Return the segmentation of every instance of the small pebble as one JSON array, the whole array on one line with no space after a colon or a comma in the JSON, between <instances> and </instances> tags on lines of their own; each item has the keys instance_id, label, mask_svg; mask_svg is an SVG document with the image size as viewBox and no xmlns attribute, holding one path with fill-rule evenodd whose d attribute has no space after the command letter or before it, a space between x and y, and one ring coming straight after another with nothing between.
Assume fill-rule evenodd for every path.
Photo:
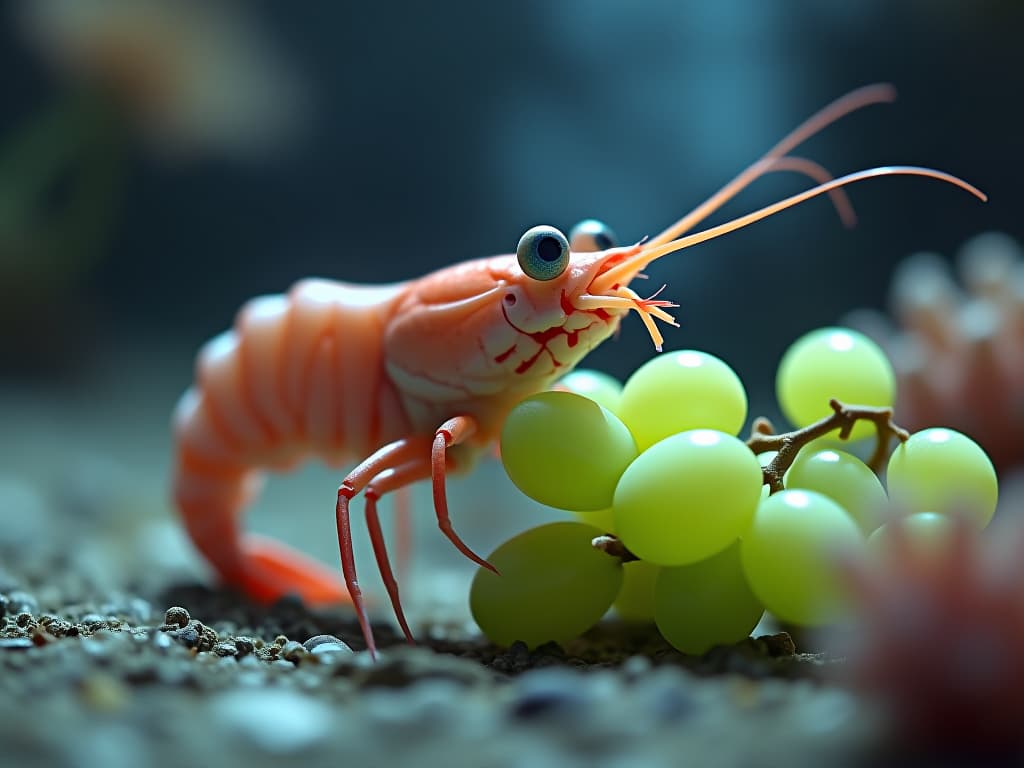
<instances>
[{"instance_id":1,"label":"small pebble","mask_svg":"<svg viewBox=\"0 0 1024 768\"><path fill-rule=\"evenodd\" d=\"M198 651L210 651L217 643L219 639L217 632L210 627L200 622L196 621L194 623L199 634Z\"/></svg>"},{"instance_id":2,"label":"small pebble","mask_svg":"<svg viewBox=\"0 0 1024 768\"><path fill-rule=\"evenodd\" d=\"M63 619L51 616L45 616L40 618L39 623L49 634L55 637L59 637L74 636L78 634L77 629L69 622Z\"/></svg>"},{"instance_id":3,"label":"small pebble","mask_svg":"<svg viewBox=\"0 0 1024 768\"><path fill-rule=\"evenodd\" d=\"M179 641L188 648L196 648L199 644L200 639L198 630L192 623L190 625L168 632L168 635Z\"/></svg>"},{"instance_id":4,"label":"small pebble","mask_svg":"<svg viewBox=\"0 0 1024 768\"><path fill-rule=\"evenodd\" d=\"M299 663L308 653L304 646L296 641L287 641L282 647L280 656L286 660L293 663Z\"/></svg>"},{"instance_id":5,"label":"small pebble","mask_svg":"<svg viewBox=\"0 0 1024 768\"><path fill-rule=\"evenodd\" d=\"M239 652L236 644L228 642L218 642L213 648L213 653L221 657L235 657Z\"/></svg>"},{"instance_id":6,"label":"small pebble","mask_svg":"<svg viewBox=\"0 0 1024 768\"><path fill-rule=\"evenodd\" d=\"M165 612L164 621L164 625L171 626L184 627L188 625L191 620L189 613L185 608L175 606L170 608Z\"/></svg>"},{"instance_id":7,"label":"small pebble","mask_svg":"<svg viewBox=\"0 0 1024 768\"><path fill-rule=\"evenodd\" d=\"M318 647L324 645L338 645L343 646L348 650L352 650L345 641L338 638L333 635L314 635L303 643L301 646L311 653L315 653Z\"/></svg>"},{"instance_id":8,"label":"small pebble","mask_svg":"<svg viewBox=\"0 0 1024 768\"><path fill-rule=\"evenodd\" d=\"M253 653L257 646L255 642L252 638L242 636L234 638L235 647L239 656L244 656Z\"/></svg>"},{"instance_id":9,"label":"small pebble","mask_svg":"<svg viewBox=\"0 0 1024 768\"><path fill-rule=\"evenodd\" d=\"M94 631L107 623L104 617L95 613L90 613L82 616L79 621L80 625L92 631Z\"/></svg>"},{"instance_id":10,"label":"small pebble","mask_svg":"<svg viewBox=\"0 0 1024 768\"><path fill-rule=\"evenodd\" d=\"M337 643L324 643L316 647L311 653L311 655L320 658L336 658L343 655L350 655L354 653L350 646L342 642Z\"/></svg>"},{"instance_id":11,"label":"small pebble","mask_svg":"<svg viewBox=\"0 0 1024 768\"><path fill-rule=\"evenodd\" d=\"M271 644L257 650L257 656L264 661L273 661L279 658L281 647L275 644Z\"/></svg>"}]
</instances>

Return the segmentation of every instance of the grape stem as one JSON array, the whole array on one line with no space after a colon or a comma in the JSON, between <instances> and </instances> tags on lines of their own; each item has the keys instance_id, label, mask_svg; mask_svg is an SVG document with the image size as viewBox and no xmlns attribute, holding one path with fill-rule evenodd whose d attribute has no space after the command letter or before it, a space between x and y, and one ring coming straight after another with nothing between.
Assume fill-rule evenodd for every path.
<instances>
[{"instance_id":1,"label":"grape stem","mask_svg":"<svg viewBox=\"0 0 1024 768\"><path fill-rule=\"evenodd\" d=\"M840 439L847 441L856 422L862 420L874 422L877 432L877 440L875 450L867 464L877 474L881 469L888 455L890 442L893 435L902 442L910 438L909 432L893 423L893 408L862 405L846 405L833 398L828 402L834 413L803 428L788 433L776 434L773 426L769 420L763 417L756 418L751 427L751 434L746 444L756 454L768 451L777 451L777 455L763 468L764 482L769 485L771 494L783 490L783 477L793 462L801 448L812 441L838 429Z\"/></svg>"},{"instance_id":2,"label":"grape stem","mask_svg":"<svg viewBox=\"0 0 1024 768\"><path fill-rule=\"evenodd\" d=\"M611 534L604 534L593 539L591 543L593 547L602 551L611 556L619 558L624 563L639 560L637 556L627 549L620 539Z\"/></svg>"},{"instance_id":3,"label":"grape stem","mask_svg":"<svg viewBox=\"0 0 1024 768\"><path fill-rule=\"evenodd\" d=\"M828 402L834 413L803 428L786 433L776 434L773 426L767 418L759 417L754 420L746 445L756 454L775 450L777 454L763 469L764 483L769 485L771 493L784 490L783 479L802 447L814 440L838 429L840 439L847 441L857 421L866 420L874 423L877 431L877 440L874 453L867 463L876 474L880 471L887 457L892 436L904 443L910 436L909 432L893 422L893 408L862 405L846 405L833 398ZM640 559L613 534L605 534L592 539L592 546L625 563Z\"/></svg>"}]
</instances>

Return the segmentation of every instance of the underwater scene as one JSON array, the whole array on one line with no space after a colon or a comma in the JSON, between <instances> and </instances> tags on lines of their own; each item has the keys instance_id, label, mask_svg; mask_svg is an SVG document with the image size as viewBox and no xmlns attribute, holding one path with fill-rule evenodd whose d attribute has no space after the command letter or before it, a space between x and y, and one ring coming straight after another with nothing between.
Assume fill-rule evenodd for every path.
<instances>
[{"instance_id":1,"label":"underwater scene","mask_svg":"<svg viewBox=\"0 0 1024 768\"><path fill-rule=\"evenodd\" d=\"M1024 198L1021 190L1024 5L1013 0L828 3L752 2L286 3L183 0L12 0L0 10L0 484L0 763L66 766L348 764L362 766L960 766L1024 764Z\"/></svg>"}]
</instances>

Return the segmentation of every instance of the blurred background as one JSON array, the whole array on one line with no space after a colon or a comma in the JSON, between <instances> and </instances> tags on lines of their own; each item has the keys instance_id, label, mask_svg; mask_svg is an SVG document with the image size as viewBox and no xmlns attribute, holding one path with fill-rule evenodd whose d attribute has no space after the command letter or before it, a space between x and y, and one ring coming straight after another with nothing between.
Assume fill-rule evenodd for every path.
<instances>
[{"instance_id":1,"label":"blurred background","mask_svg":"<svg viewBox=\"0 0 1024 768\"><path fill-rule=\"evenodd\" d=\"M27 541L42 534L25 509L59 498L79 505L84 531L142 518L175 530L168 503L169 413L191 378L193 356L202 342L229 326L243 301L313 275L366 283L407 279L464 259L513 250L522 231L540 222L568 229L581 218L600 217L626 242L656 233L699 203L811 113L853 88L879 80L896 84L900 99L850 116L800 148L837 175L880 164L923 164L961 175L991 195L986 206L946 184L898 177L859 184L849 190L860 224L844 230L825 198L661 261L651 271L652 282L679 304L680 329L667 329L667 348L700 348L721 356L739 372L751 393L752 413L774 414L772 384L776 361L797 334L833 322L855 307L884 308L895 264L910 252L929 250L951 256L968 237L993 228L1023 238L1021 181L1024 5L1017 0L863 0L857 3L722 0L690 4L667 0L425 4L36 0L4 4L0 40L4 98L0 110L0 372L0 516ZM272 484L255 511L256 525L301 542L334 563L330 509L339 474L313 469ZM480 491L504 480L491 462L451 491L464 537L483 550L550 512L530 506L510 487L496 513ZM587 365L624 377L654 353L641 323L629 317L620 334L589 357ZM761 180L713 218L716 223L805 188L805 179L778 173ZM421 541L437 544L425 505L420 502ZM463 567L457 555L439 546L433 563ZM148 558L179 551L158 536Z\"/></svg>"}]
</instances>

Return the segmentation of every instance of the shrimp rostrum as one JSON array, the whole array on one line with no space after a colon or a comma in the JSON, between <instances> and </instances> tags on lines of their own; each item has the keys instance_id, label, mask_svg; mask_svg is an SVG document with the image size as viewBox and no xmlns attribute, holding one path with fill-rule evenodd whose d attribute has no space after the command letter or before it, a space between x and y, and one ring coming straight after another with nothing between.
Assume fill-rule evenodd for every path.
<instances>
[{"instance_id":1,"label":"shrimp rostrum","mask_svg":"<svg viewBox=\"0 0 1024 768\"><path fill-rule=\"evenodd\" d=\"M266 603L293 592L312 605L352 601L370 653L376 650L352 554L351 500L362 491L365 501L365 519L377 563L402 632L412 642L376 509L382 495L429 478L438 526L459 551L485 568L491 566L459 538L450 521L445 491L447 473L467 470L493 444L510 409L528 395L548 388L616 330L623 316L636 311L659 351L663 340L658 324L676 325L667 300L639 295L629 285L657 259L748 225L811 198L828 193L848 224L853 214L843 188L855 182L885 175L917 175L949 182L985 200L976 188L944 172L909 166L877 167L834 179L813 161L789 155L798 144L835 120L863 106L893 99L892 87L877 84L854 91L818 112L704 203L654 238L620 247L591 222L567 238L551 226L533 227L522 236L515 254L466 261L405 283L363 287L319 278L300 281L285 294L252 299L239 311L233 328L208 342L197 357L195 385L184 394L175 411L176 464L172 490L189 534L224 583ZM266 538L242 534L239 515L255 494L264 470L285 470L311 455L333 463L359 461L338 487L335 508L343 584L331 569ZM783 169L809 176L817 186L732 221L691 234L698 224L760 176Z\"/></svg>"}]
</instances>

